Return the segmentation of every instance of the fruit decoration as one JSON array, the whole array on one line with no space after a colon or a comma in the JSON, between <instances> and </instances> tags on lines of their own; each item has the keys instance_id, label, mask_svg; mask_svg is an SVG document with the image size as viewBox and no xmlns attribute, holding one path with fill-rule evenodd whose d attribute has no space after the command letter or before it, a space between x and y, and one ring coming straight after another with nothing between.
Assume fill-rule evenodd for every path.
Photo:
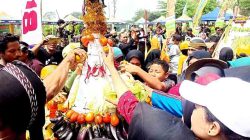
<instances>
[{"instance_id":1,"label":"fruit decoration","mask_svg":"<svg viewBox=\"0 0 250 140\"><path fill-rule=\"evenodd\" d=\"M82 35L84 36L91 35L93 33L99 33L103 35L105 35L105 34L107 30L106 18L104 14L103 7L103 5L97 1L86 0L85 3L85 9L82 10L85 11L83 16L83 20L86 25L86 28L84 30ZM85 13L86 11L86 15Z\"/></svg>"}]
</instances>

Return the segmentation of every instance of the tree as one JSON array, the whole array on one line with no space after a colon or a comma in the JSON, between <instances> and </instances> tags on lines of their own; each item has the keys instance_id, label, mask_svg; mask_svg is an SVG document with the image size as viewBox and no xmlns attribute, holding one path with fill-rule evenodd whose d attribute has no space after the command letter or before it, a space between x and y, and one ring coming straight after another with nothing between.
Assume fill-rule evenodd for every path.
<instances>
[{"instance_id":1,"label":"tree","mask_svg":"<svg viewBox=\"0 0 250 140\"><path fill-rule=\"evenodd\" d=\"M177 18L181 16L184 8L186 4L187 1L187 14L188 16L193 17L196 11L196 7L198 6L198 3L193 0L177 0L176 4L176 8L175 10L176 16ZM203 14L205 14L211 11L215 8L216 8L218 4L217 1L218 0L208 0L208 2L204 9ZM167 2L162 0L158 2L158 9L161 13L162 14L166 14L166 12Z\"/></svg>"},{"instance_id":2,"label":"tree","mask_svg":"<svg viewBox=\"0 0 250 140\"><path fill-rule=\"evenodd\" d=\"M147 11L148 15L148 20L151 21L152 21L158 18L162 15L162 12L157 11L153 12ZM135 15L132 19L133 21L137 21L138 20L142 17L144 18L145 14L144 16L145 10L141 9L139 10L135 13Z\"/></svg>"},{"instance_id":3,"label":"tree","mask_svg":"<svg viewBox=\"0 0 250 140\"><path fill-rule=\"evenodd\" d=\"M161 0L159 1L158 2L158 9L160 13L161 11L161 14L166 15L167 13L166 8L167 10L167 4L166 0L163 1Z\"/></svg>"},{"instance_id":4,"label":"tree","mask_svg":"<svg viewBox=\"0 0 250 140\"><path fill-rule=\"evenodd\" d=\"M250 16L250 4L249 0L238 0L238 2L240 9L240 14L241 14L245 16Z\"/></svg>"}]
</instances>

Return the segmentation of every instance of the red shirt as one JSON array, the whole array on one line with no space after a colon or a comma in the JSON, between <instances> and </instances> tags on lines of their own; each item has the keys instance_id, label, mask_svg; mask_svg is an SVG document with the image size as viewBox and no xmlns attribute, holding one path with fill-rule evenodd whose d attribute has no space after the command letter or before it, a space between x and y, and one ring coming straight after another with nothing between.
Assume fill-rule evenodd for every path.
<instances>
[{"instance_id":1,"label":"red shirt","mask_svg":"<svg viewBox=\"0 0 250 140\"><path fill-rule=\"evenodd\" d=\"M121 96L119 100L117 109L120 114L124 117L126 121L130 124L131 120L133 116L134 110L137 105L139 101L136 98L131 91L128 91L126 92Z\"/></svg>"}]
</instances>

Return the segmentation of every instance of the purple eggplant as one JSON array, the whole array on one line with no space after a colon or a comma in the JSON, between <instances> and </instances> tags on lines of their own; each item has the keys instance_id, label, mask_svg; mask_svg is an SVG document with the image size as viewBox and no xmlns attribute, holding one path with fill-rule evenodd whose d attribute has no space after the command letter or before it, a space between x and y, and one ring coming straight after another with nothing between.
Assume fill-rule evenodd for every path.
<instances>
[{"instance_id":1,"label":"purple eggplant","mask_svg":"<svg viewBox=\"0 0 250 140\"><path fill-rule=\"evenodd\" d=\"M73 132L71 130L70 132L65 139L66 140L73 140L74 139L73 136Z\"/></svg>"},{"instance_id":2,"label":"purple eggplant","mask_svg":"<svg viewBox=\"0 0 250 140\"><path fill-rule=\"evenodd\" d=\"M107 138L112 139L112 140L115 139L112 134L111 129L109 124L105 124L104 127L106 131L106 134Z\"/></svg>"},{"instance_id":3,"label":"purple eggplant","mask_svg":"<svg viewBox=\"0 0 250 140\"><path fill-rule=\"evenodd\" d=\"M119 132L121 131L117 128L116 129L116 133L118 140L125 140L125 138L123 138L122 133L123 132Z\"/></svg>"},{"instance_id":4,"label":"purple eggplant","mask_svg":"<svg viewBox=\"0 0 250 140\"><path fill-rule=\"evenodd\" d=\"M56 124L57 122L62 120L64 118L61 116L56 118L52 118L51 117L50 122Z\"/></svg>"},{"instance_id":5,"label":"purple eggplant","mask_svg":"<svg viewBox=\"0 0 250 140\"><path fill-rule=\"evenodd\" d=\"M65 130L58 134L58 138L61 140L62 140L66 139L69 134L72 133L73 133L70 126L67 126L67 128Z\"/></svg>"},{"instance_id":6,"label":"purple eggplant","mask_svg":"<svg viewBox=\"0 0 250 140\"><path fill-rule=\"evenodd\" d=\"M65 131L68 125L67 123L64 123L58 130L54 132L54 135L57 137L59 137L59 133L60 134L64 131Z\"/></svg>"},{"instance_id":7,"label":"purple eggplant","mask_svg":"<svg viewBox=\"0 0 250 140\"><path fill-rule=\"evenodd\" d=\"M87 130L89 140L91 140L95 137L93 137L92 128L90 126Z\"/></svg>"},{"instance_id":8,"label":"purple eggplant","mask_svg":"<svg viewBox=\"0 0 250 140\"><path fill-rule=\"evenodd\" d=\"M51 129L54 131L52 132L55 132L65 124L66 124L65 120L63 119L60 120L56 123L54 125Z\"/></svg>"},{"instance_id":9,"label":"purple eggplant","mask_svg":"<svg viewBox=\"0 0 250 140\"><path fill-rule=\"evenodd\" d=\"M83 127L84 128L81 128L78 134L77 139L78 140L85 140L87 136L87 128Z\"/></svg>"}]
</instances>

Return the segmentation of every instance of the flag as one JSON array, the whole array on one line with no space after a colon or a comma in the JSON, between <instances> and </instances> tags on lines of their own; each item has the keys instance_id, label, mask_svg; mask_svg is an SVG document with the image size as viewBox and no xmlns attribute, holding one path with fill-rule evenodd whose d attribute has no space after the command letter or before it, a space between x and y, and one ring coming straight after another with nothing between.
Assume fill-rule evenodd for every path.
<instances>
[{"instance_id":1,"label":"flag","mask_svg":"<svg viewBox=\"0 0 250 140\"><path fill-rule=\"evenodd\" d=\"M29 44L36 44L42 41L42 32L41 7L41 0L25 0L22 11L22 22L21 27L22 25L22 41L26 42Z\"/></svg>"},{"instance_id":2,"label":"flag","mask_svg":"<svg viewBox=\"0 0 250 140\"><path fill-rule=\"evenodd\" d=\"M202 15L204 9L208 1L209 0L200 0L197 9L196 7L196 12L193 19L193 28L199 27L198 26L198 25L200 21L200 19Z\"/></svg>"}]
</instances>

